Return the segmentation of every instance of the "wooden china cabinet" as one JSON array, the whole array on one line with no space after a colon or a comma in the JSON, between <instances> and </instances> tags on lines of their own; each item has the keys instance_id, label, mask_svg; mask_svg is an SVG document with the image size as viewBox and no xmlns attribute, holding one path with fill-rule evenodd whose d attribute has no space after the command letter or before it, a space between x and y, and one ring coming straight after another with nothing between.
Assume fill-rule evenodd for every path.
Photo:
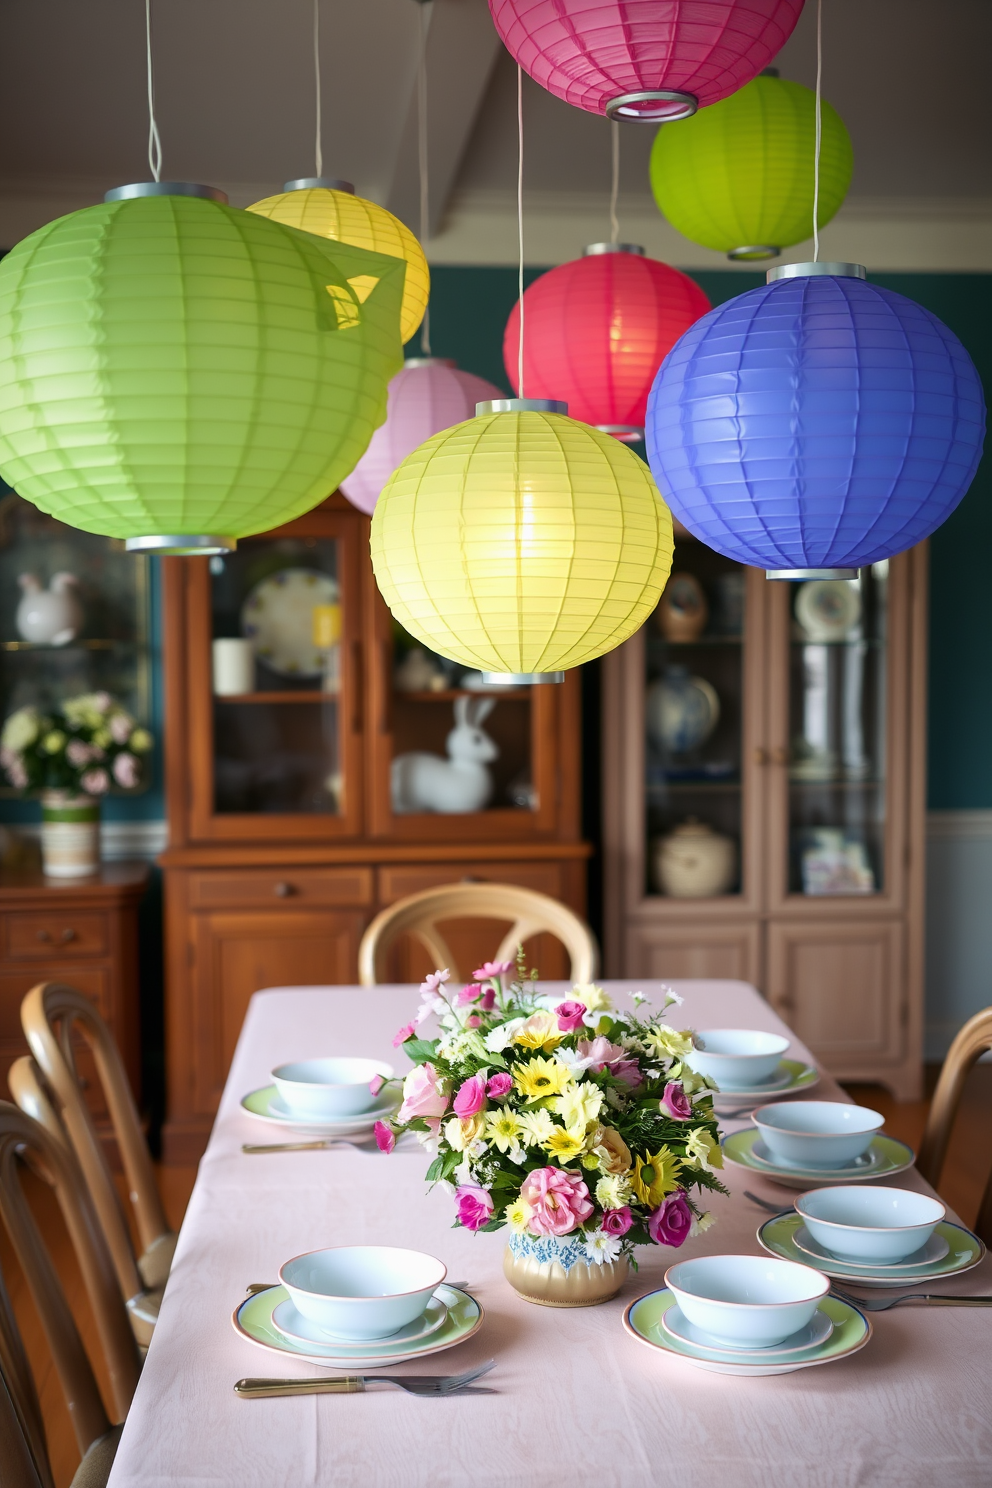
<instances>
[{"instance_id":1,"label":"wooden china cabinet","mask_svg":"<svg viewBox=\"0 0 992 1488\"><path fill-rule=\"evenodd\" d=\"M686 535L677 538L670 591L678 574L688 575L688 609L707 616L699 634L687 640L685 617L667 615L665 602L637 635L606 659L604 683L604 828L607 974L625 977L727 977L751 980L837 1077L880 1081L905 1100L921 1094L925 813L926 545L862 571L858 581L774 582L715 553Z\"/></svg>"},{"instance_id":2,"label":"wooden china cabinet","mask_svg":"<svg viewBox=\"0 0 992 1488\"><path fill-rule=\"evenodd\" d=\"M586 845L580 841L579 680L571 672L563 685L486 691L496 702L480 726L495 746L488 805L470 813L394 810L390 771L395 757L420 750L443 757L461 700L477 698L474 675L422 650L395 626L375 586L368 554L369 520L336 494L310 514L276 531L240 542L236 553L220 558L164 559L167 794L170 842L165 854L167 1111L163 1142L166 1160L189 1161L203 1151L249 997L264 985L357 982L357 950L363 930L380 909L416 890L459 880L503 881L542 890L584 913ZM468 964L492 949L493 926L484 922L451 931L453 949ZM546 977L568 974L557 942L537 936L527 950ZM399 945L392 970L396 980L418 980L429 968L419 946ZM213 645L219 639L239 655L244 682L232 681Z\"/></svg>"}]
</instances>

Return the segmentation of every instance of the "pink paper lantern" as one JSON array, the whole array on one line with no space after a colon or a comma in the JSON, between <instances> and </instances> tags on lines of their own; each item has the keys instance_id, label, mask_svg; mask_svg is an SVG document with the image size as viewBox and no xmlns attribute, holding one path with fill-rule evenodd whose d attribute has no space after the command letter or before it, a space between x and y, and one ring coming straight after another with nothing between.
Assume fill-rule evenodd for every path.
<instances>
[{"instance_id":1,"label":"pink paper lantern","mask_svg":"<svg viewBox=\"0 0 992 1488\"><path fill-rule=\"evenodd\" d=\"M386 482L400 463L415 449L431 436L475 416L477 402L502 398L504 394L485 379L459 369L452 360L438 358L409 359L389 383L386 421L373 434L367 449L350 475L340 483L340 491L361 511L371 514Z\"/></svg>"},{"instance_id":2,"label":"pink paper lantern","mask_svg":"<svg viewBox=\"0 0 992 1488\"><path fill-rule=\"evenodd\" d=\"M682 118L733 93L760 73L778 52L794 29L805 0L488 0L495 26L512 56L537 83L567 103L594 113L649 122Z\"/></svg>"},{"instance_id":3,"label":"pink paper lantern","mask_svg":"<svg viewBox=\"0 0 992 1488\"><path fill-rule=\"evenodd\" d=\"M648 256L635 244L591 244L582 258L560 265L535 280L525 292L524 385L527 396L567 401L570 416L630 443L643 438L647 398L661 362L684 332L712 307L705 293L688 275ZM519 304L514 304L504 335L504 362L512 386L518 386Z\"/></svg>"}]
</instances>

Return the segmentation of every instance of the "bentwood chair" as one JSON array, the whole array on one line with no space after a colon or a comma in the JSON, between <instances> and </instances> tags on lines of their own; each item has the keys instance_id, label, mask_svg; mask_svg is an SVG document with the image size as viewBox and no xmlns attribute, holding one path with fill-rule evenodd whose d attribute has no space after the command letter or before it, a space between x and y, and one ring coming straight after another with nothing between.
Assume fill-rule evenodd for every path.
<instances>
[{"instance_id":1,"label":"bentwood chair","mask_svg":"<svg viewBox=\"0 0 992 1488\"><path fill-rule=\"evenodd\" d=\"M359 950L359 978L362 986L373 986L385 980L386 955L401 934L410 934L426 948L437 968L448 967L453 978L464 981L471 968L458 969L455 958L438 927L440 923L464 918L512 921L510 930L505 934L492 960L513 960L521 942L538 933L549 932L564 945L571 959L571 980L578 984L591 983L598 971L598 950L591 930L566 906L539 892L512 885L481 883L457 883L426 890L406 897L381 912L366 929Z\"/></svg>"},{"instance_id":2,"label":"bentwood chair","mask_svg":"<svg viewBox=\"0 0 992 1488\"><path fill-rule=\"evenodd\" d=\"M112 1424L102 1401L99 1386L68 1303L21 1185L25 1161L54 1189L84 1279L108 1371L113 1408L119 1424L126 1415L140 1371L140 1357L118 1289L113 1265L98 1219L73 1155L30 1117L7 1102L0 1102L0 1216L8 1233L45 1334L70 1415L82 1461L73 1479L73 1488L104 1488L116 1450L122 1426ZM52 1477L38 1396L7 1289L0 1281L0 1443L10 1441L10 1458L0 1446L0 1476L6 1488L9 1465L12 1485L51 1488Z\"/></svg>"},{"instance_id":3,"label":"bentwood chair","mask_svg":"<svg viewBox=\"0 0 992 1488\"><path fill-rule=\"evenodd\" d=\"M992 1050L992 1006L974 1015L957 1034L945 1059L933 1096L916 1166L921 1175L937 1189L955 1117L968 1073L983 1053ZM991 1172L980 1205L974 1230L987 1245L992 1246L992 1174Z\"/></svg>"},{"instance_id":4,"label":"bentwood chair","mask_svg":"<svg viewBox=\"0 0 992 1488\"><path fill-rule=\"evenodd\" d=\"M155 1181L153 1168L123 1064L110 1030L91 1001L72 987L53 982L38 984L24 998L21 1009L22 1026L35 1062L43 1077L43 1087L25 1070L16 1100L51 1129L39 1106L46 1097L52 1102L83 1173L106 1238L137 1339L148 1345L171 1264L177 1237L168 1226ZM85 1100L73 1053L73 1034L81 1034L91 1048L123 1165L142 1251L136 1253L104 1150Z\"/></svg>"}]
</instances>

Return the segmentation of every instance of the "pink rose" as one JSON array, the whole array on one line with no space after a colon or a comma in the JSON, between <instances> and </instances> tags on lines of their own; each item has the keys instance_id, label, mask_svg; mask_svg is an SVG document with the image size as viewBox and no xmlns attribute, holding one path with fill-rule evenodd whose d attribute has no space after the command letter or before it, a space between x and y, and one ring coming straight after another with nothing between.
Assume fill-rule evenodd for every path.
<instances>
[{"instance_id":1,"label":"pink rose","mask_svg":"<svg viewBox=\"0 0 992 1488\"><path fill-rule=\"evenodd\" d=\"M453 1107L455 1114L462 1119L469 1119L484 1108L486 1100L486 1081L483 1075L477 1074L462 1083L455 1096Z\"/></svg>"},{"instance_id":2,"label":"pink rose","mask_svg":"<svg viewBox=\"0 0 992 1488\"><path fill-rule=\"evenodd\" d=\"M603 1036L598 1036L592 1040L580 1040L576 1046L581 1059L590 1061L589 1068L598 1073L615 1061L627 1059L627 1052L622 1046L613 1044Z\"/></svg>"},{"instance_id":3,"label":"pink rose","mask_svg":"<svg viewBox=\"0 0 992 1488\"><path fill-rule=\"evenodd\" d=\"M473 1231L479 1230L489 1221L494 1209L494 1204L489 1192L478 1186L461 1186L456 1189L457 1220L462 1226Z\"/></svg>"},{"instance_id":4,"label":"pink rose","mask_svg":"<svg viewBox=\"0 0 992 1488\"><path fill-rule=\"evenodd\" d=\"M532 1233L550 1235L563 1235L569 1233L591 1216L594 1210L586 1183L577 1175L557 1168L549 1167L530 1171L521 1188L521 1196L532 1210L527 1226Z\"/></svg>"},{"instance_id":5,"label":"pink rose","mask_svg":"<svg viewBox=\"0 0 992 1488\"><path fill-rule=\"evenodd\" d=\"M90 701L94 710L102 714L107 712L112 705L113 700L110 694L106 691L102 691L92 695Z\"/></svg>"},{"instance_id":6,"label":"pink rose","mask_svg":"<svg viewBox=\"0 0 992 1488\"><path fill-rule=\"evenodd\" d=\"M457 1005L462 1006L476 1002L481 997L483 990L481 985L477 983L471 983L463 987L458 994L456 1000Z\"/></svg>"},{"instance_id":7,"label":"pink rose","mask_svg":"<svg viewBox=\"0 0 992 1488\"><path fill-rule=\"evenodd\" d=\"M692 1222L692 1214L683 1190L675 1190L666 1197L658 1208L648 1218L648 1231L654 1243L667 1245L676 1248L681 1246L688 1237Z\"/></svg>"},{"instance_id":8,"label":"pink rose","mask_svg":"<svg viewBox=\"0 0 992 1488\"><path fill-rule=\"evenodd\" d=\"M604 1211L601 1226L604 1232L616 1236L623 1236L630 1229L633 1222L630 1206L625 1206L619 1209Z\"/></svg>"},{"instance_id":9,"label":"pink rose","mask_svg":"<svg viewBox=\"0 0 992 1488\"><path fill-rule=\"evenodd\" d=\"M20 759L16 759L6 766L7 773L12 785L17 789L25 789L28 784L28 775L25 767Z\"/></svg>"},{"instance_id":10,"label":"pink rose","mask_svg":"<svg viewBox=\"0 0 992 1488\"><path fill-rule=\"evenodd\" d=\"M66 748L66 757L73 766L80 768L88 764L93 755L90 746L80 740L76 739L70 741Z\"/></svg>"},{"instance_id":11,"label":"pink rose","mask_svg":"<svg viewBox=\"0 0 992 1488\"><path fill-rule=\"evenodd\" d=\"M476 980L481 981L496 979L512 971L513 967L513 961L503 961L501 962L486 962L472 974Z\"/></svg>"},{"instance_id":12,"label":"pink rose","mask_svg":"<svg viewBox=\"0 0 992 1488\"><path fill-rule=\"evenodd\" d=\"M398 1047L412 1037L416 1031L416 1025L411 1023L398 1030L392 1041L393 1047Z\"/></svg>"},{"instance_id":13,"label":"pink rose","mask_svg":"<svg viewBox=\"0 0 992 1488\"><path fill-rule=\"evenodd\" d=\"M489 1078L486 1088L486 1094L491 1099L497 1099L508 1095L512 1089L512 1078L510 1074L505 1072L498 1072Z\"/></svg>"},{"instance_id":14,"label":"pink rose","mask_svg":"<svg viewBox=\"0 0 992 1488\"><path fill-rule=\"evenodd\" d=\"M140 771L140 767L136 756L126 752L117 756L112 767L113 777L122 788L129 789L137 785Z\"/></svg>"},{"instance_id":15,"label":"pink rose","mask_svg":"<svg viewBox=\"0 0 992 1488\"><path fill-rule=\"evenodd\" d=\"M109 778L107 772L102 769L93 769L86 772L81 778L80 783L84 792L93 795L99 795L105 793L109 787Z\"/></svg>"},{"instance_id":16,"label":"pink rose","mask_svg":"<svg viewBox=\"0 0 992 1488\"><path fill-rule=\"evenodd\" d=\"M382 1121L376 1121L374 1128L375 1141L380 1151L387 1154L393 1151L395 1144L395 1136L389 1125Z\"/></svg>"},{"instance_id":17,"label":"pink rose","mask_svg":"<svg viewBox=\"0 0 992 1488\"><path fill-rule=\"evenodd\" d=\"M466 1028L479 1028L482 1024L482 1019L477 1015L472 1015L466 1019Z\"/></svg>"},{"instance_id":18,"label":"pink rose","mask_svg":"<svg viewBox=\"0 0 992 1488\"><path fill-rule=\"evenodd\" d=\"M561 1032L570 1033L582 1024L584 1016L587 1010L585 1004L574 1000L566 1000L559 1004L554 1010L558 1017L558 1025Z\"/></svg>"},{"instance_id":19,"label":"pink rose","mask_svg":"<svg viewBox=\"0 0 992 1488\"><path fill-rule=\"evenodd\" d=\"M612 1062L608 1067L610 1073L629 1087L634 1088L642 1083L643 1076L636 1058L626 1058Z\"/></svg>"},{"instance_id":20,"label":"pink rose","mask_svg":"<svg viewBox=\"0 0 992 1488\"><path fill-rule=\"evenodd\" d=\"M493 989L489 988L484 991L482 995L481 1006L482 1010L487 1012L492 1010L495 1004L495 993Z\"/></svg>"},{"instance_id":21,"label":"pink rose","mask_svg":"<svg viewBox=\"0 0 992 1488\"><path fill-rule=\"evenodd\" d=\"M669 1082L665 1087L660 1105L673 1119L682 1121L691 1119L693 1115L691 1103L680 1082Z\"/></svg>"},{"instance_id":22,"label":"pink rose","mask_svg":"<svg viewBox=\"0 0 992 1488\"><path fill-rule=\"evenodd\" d=\"M384 1077L380 1074L376 1074L369 1083L369 1090L373 1097L377 1096L386 1082Z\"/></svg>"},{"instance_id":23,"label":"pink rose","mask_svg":"<svg viewBox=\"0 0 992 1488\"><path fill-rule=\"evenodd\" d=\"M132 720L124 713L117 713L112 716L108 723L109 730L114 741L119 744L125 744L130 736L133 726Z\"/></svg>"},{"instance_id":24,"label":"pink rose","mask_svg":"<svg viewBox=\"0 0 992 1488\"><path fill-rule=\"evenodd\" d=\"M447 1098L440 1086L440 1078L433 1064L427 1063L414 1069L406 1077L403 1087L403 1102L398 1113L398 1119L403 1123L418 1117L428 1117L439 1118L445 1114L448 1108Z\"/></svg>"}]
</instances>

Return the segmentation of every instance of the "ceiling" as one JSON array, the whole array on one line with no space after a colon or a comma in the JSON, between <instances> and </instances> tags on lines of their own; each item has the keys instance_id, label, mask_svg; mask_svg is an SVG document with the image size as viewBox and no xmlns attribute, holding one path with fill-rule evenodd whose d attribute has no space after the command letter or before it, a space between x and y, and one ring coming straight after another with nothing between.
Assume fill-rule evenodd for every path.
<instances>
[{"instance_id":1,"label":"ceiling","mask_svg":"<svg viewBox=\"0 0 992 1488\"><path fill-rule=\"evenodd\" d=\"M981 220L992 263L992 96L987 63L992 53L992 0L823 0L824 91L851 129L856 159L848 210L930 221ZM7 245L58 213L98 200L110 185L148 177L143 0L0 0L0 241ZM152 0L156 105L164 152L164 176L221 184L241 206L314 169L312 0ZM432 257L450 260L469 228L486 254L488 211L505 217L516 179L515 68L494 34L485 0L434 0L429 9L429 69ZM417 225L415 85L422 7L410 0L320 0L324 167ZM525 186L538 222L577 213L599 221L609 184L609 125L553 98L526 79ZM623 208L650 225L654 211L645 180L652 128L622 125ZM795 32L776 62L783 76L814 84L816 0L809 0Z\"/></svg>"}]
</instances>

